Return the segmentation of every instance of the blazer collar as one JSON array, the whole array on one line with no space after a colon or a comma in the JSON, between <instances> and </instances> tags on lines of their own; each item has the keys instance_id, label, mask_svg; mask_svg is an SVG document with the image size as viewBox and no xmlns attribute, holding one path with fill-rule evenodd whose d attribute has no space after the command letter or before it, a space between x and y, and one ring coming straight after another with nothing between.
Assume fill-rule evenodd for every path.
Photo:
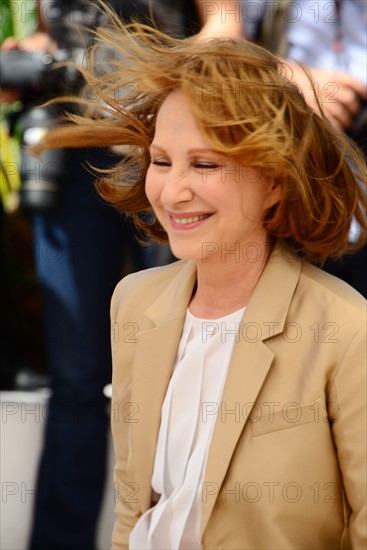
<instances>
[{"instance_id":1,"label":"blazer collar","mask_svg":"<svg viewBox=\"0 0 367 550\"><path fill-rule=\"evenodd\" d=\"M183 268L154 303L144 312L144 316L151 320L156 327L179 317L185 316L188 305L190 301L196 281L196 264L193 260L186 262L182 262Z\"/></svg>"},{"instance_id":2,"label":"blazer collar","mask_svg":"<svg viewBox=\"0 0 367 550\"><path fill-rule=\"evenodd\" d=\"M161 409L172 372L183 327L186 312L196 280L196 262L182 262L182 268L155 302L143 314L152 322L152 328L137 333L138 343L135 347L132 388L132 400L139 408L139 422L132 425L132 447L134 455L134 473L139 485L140 505L142 513L150 506L151 494L151 479L153 471L156 444L160 425ZM277 244L258 282L245 311L240 327L241 337L235 345L223 392L220 406L229 411L238 403L254 403L271 366L273 354L265 344L266 340L282 332L292 297L299 278L301 267L301 260L281 244ZM202 532L204 532L238 440L251 412L251 408L247 406L245 418L242 413L239 422L234 414L228 414L224 423L218 413L208 455L203 488L215 488L215 497L203 499L202 516Z\"/></svg>"},{"instance_id":3,"label":"blazer collar","mask_svg":"<svg viewBox=\"0 0 367 550\"><path fill-rule=\"evenodd\" d=\"M266 323L262 330L261 339L264 340L282 332L291 298L298 281L302 260L280 240L275 246L262 274L253 292L246 309L245 316L253 322ZM194 261L182 262L182 269L166 288L156 301L148 307L144 314L157 327L169 321L185 315L196 281L196 265ZM276 322L272 327L269 321L269 311Z\"/></svg>"}]
</instances>

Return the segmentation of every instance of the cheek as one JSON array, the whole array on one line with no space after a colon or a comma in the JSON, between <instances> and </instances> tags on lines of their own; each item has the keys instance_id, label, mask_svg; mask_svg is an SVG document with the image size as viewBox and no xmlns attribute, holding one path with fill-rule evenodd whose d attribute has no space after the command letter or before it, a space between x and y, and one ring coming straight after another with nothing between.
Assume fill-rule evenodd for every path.
<instances>
[{"instance_id":1,"label":"cheek","mask_svg":"<svg viewBox=\"0 0 367 550\"><path fill-rule=\"evenodd\" d=\"M152 173L151 169L149 168L146 175L145 184L145 193L151 205L153 206L159 196L160 192L159 194L158 184L157 180Z\"/></svg>"},{"instance_id":2,"label":"cheek","mask_svg":"<svg viewBox=\"0 0 367 550\"><path fill-rule=\"evenodd\" d=\"M243 212L246 218L252 221L257 222L262 221L267 207L266 206L268 199L268 193L262 184L262 182L253 182L255 183L248 184L246 190L242 193L241 202Z\"/></svg>"},{"instance_id":3,"label":"cheek","mask_svg":"<svg viewBox=\"0 0 367 550\"><path fill-rule=\"evenodd\" d=\"M152 208L157 218L163 227L164 225L164 218L160 199L162 191L162 178L154 174L153 170L148 169L146 176L145 185L145 193Z\"/></svg>"}]
</instances>

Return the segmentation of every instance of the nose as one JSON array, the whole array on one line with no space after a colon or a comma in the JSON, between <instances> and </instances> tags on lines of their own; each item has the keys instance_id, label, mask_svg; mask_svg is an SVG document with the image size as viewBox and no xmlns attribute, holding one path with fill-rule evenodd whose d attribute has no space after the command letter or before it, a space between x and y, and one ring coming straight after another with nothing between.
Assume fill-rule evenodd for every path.
<instances>
[{"instance_id":1,"label":"nose","mask_svg":"<svg viewBox=\"0 0 367 550\"><path fill-rule=\"evenodd\" d=\"M194 194L189 170L172 166L170 170L164 175L162 175L162 183L161 202L166 206L171 206L190 201L193 199Z\"/></svg>"}]
</instances>

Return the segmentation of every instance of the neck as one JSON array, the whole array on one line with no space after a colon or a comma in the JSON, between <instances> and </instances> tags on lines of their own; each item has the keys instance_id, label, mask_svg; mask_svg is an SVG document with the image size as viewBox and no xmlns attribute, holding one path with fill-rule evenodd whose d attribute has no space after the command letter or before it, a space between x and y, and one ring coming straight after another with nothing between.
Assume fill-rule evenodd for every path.
<instances>
[{"instance_id":1,"label":"neck","mask_svg":"<svg viewBox=\"0 0 367 550\"><path fill-rule=\"evenodd\" d=\"M246 249L237 251L235 248L231 253L227 252L225 257L213 257L197 262L197 286L189 306L191 312L194 316L212 319L227 315L243 307L247 304L268 260L272 248L268 242L260 246L248 245Z\"/></svg>"}]
</instances>

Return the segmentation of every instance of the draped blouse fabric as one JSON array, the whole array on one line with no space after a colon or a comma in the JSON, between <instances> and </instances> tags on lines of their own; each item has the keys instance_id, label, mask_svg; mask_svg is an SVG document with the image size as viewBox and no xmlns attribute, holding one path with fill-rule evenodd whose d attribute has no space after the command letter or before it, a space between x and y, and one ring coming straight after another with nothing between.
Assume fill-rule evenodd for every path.
<instances>
[{"instance_id":1,"label":"draped blouse fabric","mask_svg":"<svg viewBox=\"0 0 367 550\"><path fill-rule=\"evenodd\" d=\"M200 549L201 513L201 496L207 455L223 389L234 344L239 336L239 327L245 307L229 315L211 320L196 318L187 310L184 325L173 372L163 404L152 479L152 489L159 499L155 506L146 511L139 519L130 535L129 546L131 550Z\"/></svg>"}]
</instances>

